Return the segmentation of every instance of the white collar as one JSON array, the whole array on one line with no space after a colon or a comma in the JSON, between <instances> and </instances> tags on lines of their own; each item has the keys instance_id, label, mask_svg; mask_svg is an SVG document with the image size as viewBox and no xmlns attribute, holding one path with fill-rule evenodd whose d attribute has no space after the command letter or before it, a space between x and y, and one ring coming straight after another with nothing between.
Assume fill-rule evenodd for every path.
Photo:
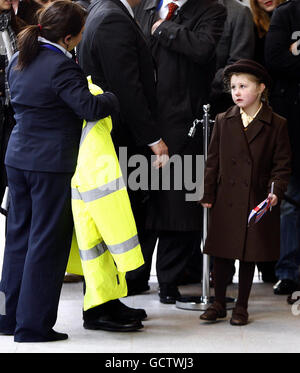
<instances>
[{"instance_id":1,"label":"white collar","mask_svg":"<svg viewBox=\"0 0 300 373\"><path fill-rule=\"evenodd\" d=\"M132 9L127 0L119 0L127 9L130 14L132 17L133 19L134 17L134 13Z\"/></svg>"},{"instance_id":2,"label":"white collar","mask_svg":"<svg viewBox=\"0 0 300 373\"><path fill-rule=\"evenodd\" d=\"M173 3L172 2L178 5L179 8L183 6L188 0L176 0L178 1L170 0L164 0L163 3L163 7L167 7L169 3Z\"/></svg>"},{"instance_id":3,"label":"white collar","mask_svg":"<svg viewBox=\"0 0 300 373\"><path fill-rule=\"evenodd\" d=\"M52 45L61 50L68 58L72 58L72 54L63 47L60 45L56 43L52 42L47 39L40 36L38 36L38 41Z\"/></svg>"}]
</instances>

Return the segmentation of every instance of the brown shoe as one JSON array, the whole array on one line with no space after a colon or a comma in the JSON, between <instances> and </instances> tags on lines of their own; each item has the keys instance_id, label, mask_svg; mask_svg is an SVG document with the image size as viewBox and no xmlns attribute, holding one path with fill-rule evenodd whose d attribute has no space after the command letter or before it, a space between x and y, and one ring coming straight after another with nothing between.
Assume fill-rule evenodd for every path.
<instances>
[{"instance_id":1,"label":"brown shoe","mask_svg":"<svg viewBox=\"0 0 300 373\"><path fill-rule=\"evenodd\" d=\"M226 310L220 303L215 301L208 308L200 317L201 320L210 321L215 321L219 318L225 318L227 314Z\"/></svg>"},{"instance_id":2,"label":"brown shoe","mask_svg":"<svg viewBox=\"0 0 300 373\"><path fill-rule=\"evenodd\" d=\"M248 314L247 309L241 306L237 305L236 305L232 312L232 316L230 320L230 324L232 325L239 326L246 325L248 322Z\"/></svg>"}]
</instances>

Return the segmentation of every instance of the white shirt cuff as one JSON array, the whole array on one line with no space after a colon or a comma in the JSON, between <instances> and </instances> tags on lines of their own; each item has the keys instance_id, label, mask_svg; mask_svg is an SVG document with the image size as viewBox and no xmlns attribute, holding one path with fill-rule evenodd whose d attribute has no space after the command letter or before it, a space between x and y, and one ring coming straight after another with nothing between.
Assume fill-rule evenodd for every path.
<instances>
[{"instance_id":1,"label":"white shirt cuff","mask_svg":"<svg viewBox=\"0 0 300 373\"><path fill-rule=\"evenodd\" d=\"M150 146L150 147L155 145L159 143L162 139L160 137L160 139L150 144L147 145Z\"/></svg>"}]
</instances>

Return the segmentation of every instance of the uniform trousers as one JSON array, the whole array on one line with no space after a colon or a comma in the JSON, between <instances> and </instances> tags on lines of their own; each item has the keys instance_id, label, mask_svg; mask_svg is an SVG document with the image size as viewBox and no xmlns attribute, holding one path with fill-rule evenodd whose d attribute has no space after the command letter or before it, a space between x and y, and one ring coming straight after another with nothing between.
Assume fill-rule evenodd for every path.
<instances>
[{"instance_id":1,"label":"uniform trousers","mask_svg":"<svg viewBox=\"0 0 300 373\"><path fill-rule=\"evenodd\" d=\"M10 204L7 223L7 232L0 290L1 294L0 301L5 302L0 308L2 314L0 318L0 333L13 334L16 342L35 342L46 341L48 336L53 332L53 327L56 321L58 304L72 239L73 223L71 204L71 181L72 173L53 173L26 171L6 166L10 196Z\"/></svg>"}]
</instances>

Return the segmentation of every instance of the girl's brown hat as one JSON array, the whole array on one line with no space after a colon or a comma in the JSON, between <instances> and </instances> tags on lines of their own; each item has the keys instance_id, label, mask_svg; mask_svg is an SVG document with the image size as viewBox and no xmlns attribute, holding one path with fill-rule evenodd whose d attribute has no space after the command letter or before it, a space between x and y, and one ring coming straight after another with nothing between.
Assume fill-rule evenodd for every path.
<instances>
[{"instance_id":1,"label":"girl's brown hat","mask_svg":"<svg viewBox=\"0 0 300 373\"><path fill-rule=\"evenodd\" d=\"M230 65L225 68L223 73L223 77L225 81L228 81L230 76L235 73L245 73L253 75L257 77L260 81L260 82L265 84L267 89L271 89L270 88L272 84L272 80L269 74L265 68L260 64L252 60L248 59L241 59L234 63L235 64Z\"/></svg>"}]
</instances>

